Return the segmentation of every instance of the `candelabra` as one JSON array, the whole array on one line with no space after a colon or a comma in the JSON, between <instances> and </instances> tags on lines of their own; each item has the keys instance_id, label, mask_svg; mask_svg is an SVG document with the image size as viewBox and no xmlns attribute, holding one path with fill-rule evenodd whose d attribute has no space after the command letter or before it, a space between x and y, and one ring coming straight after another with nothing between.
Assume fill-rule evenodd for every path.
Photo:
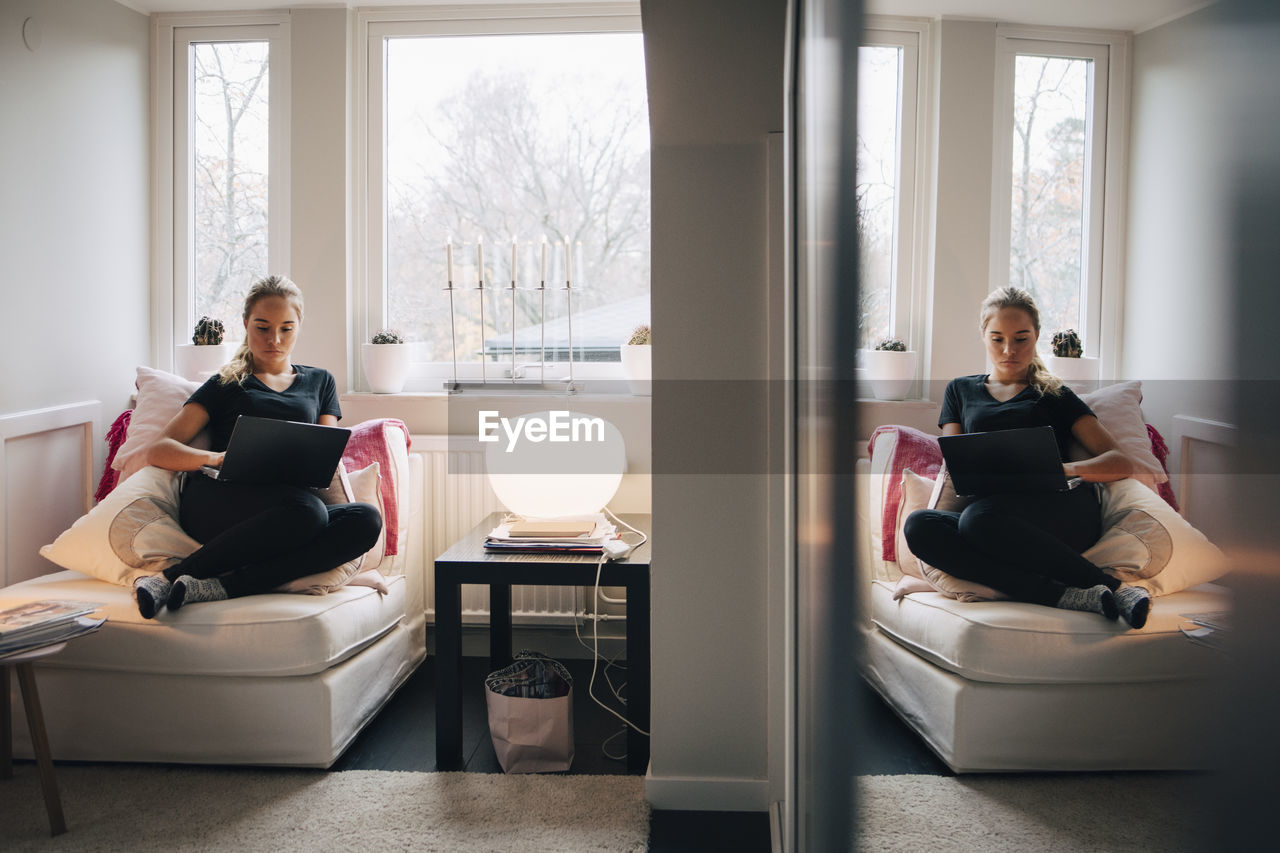
<instances>
[{"instance_id":1,"label":"candelabra","mask_svg":"<svg viewBox=\"0 0 1280 853\"><path fill-rule=\"evenodd\" d=\"M512 239L511 277L505 288L509 292L511 301L511 363L507 380L490 382L483 348L486 292L497 288L486 286L483 240L478 238L476 246L476 290L479 302L479 320L482 343L480 381L459 379L458 372L457 307L455 292L464 289L455 285L452 240L446 242L447 293L449 298L452 374L444 387L452 394L460 393L467 388L481 388L515 390L546 390L575 395L580 389L574 378L573 329L573 264L569 239L564 240L564 290L566 297L568 376L549 382L546 377L546 295L549 289L547 279L547 242L543 240L540 271L537 285L524 290L539 293L539 325L540 329L538 374L537 378L526 376L526 365L519 364L517 357L517 309L521 290L518 280L518 242Z\"/></svg>"}]
</instances>

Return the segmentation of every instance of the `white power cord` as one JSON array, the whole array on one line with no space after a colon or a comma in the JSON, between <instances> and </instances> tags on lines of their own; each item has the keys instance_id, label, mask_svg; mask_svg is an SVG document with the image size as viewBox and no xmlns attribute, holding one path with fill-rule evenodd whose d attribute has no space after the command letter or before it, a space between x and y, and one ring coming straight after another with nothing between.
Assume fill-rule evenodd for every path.
<instances>
[{"instance_id":1,"label":"white power cord","mask_svg":"<svg viewBox=\"0 0 1280 853\"><path fill-rule=\"evenodd\" d=\"M627 726L645 736L650 736L649 732L640 728L594 695L594 683L600 658L598 646L599 637L598 633L599 617L592 620L592 655L593 665L588 687L589 696L598 705L619 719ZM601 554L597 562L595 582L593 589L593 609L602 600L611 603L625 603L625 599L611 599L600 594L600 581L603 565L610 557L607 551ZM618 518L609 508L605 506L604 511L616 522L641 537L641 541L631 548L639 547L647 541L647 535ZM626 703L609 683L611 691L619 702ZM606 682L608 680L606 666Z\"/></svg>"}]
</instances>

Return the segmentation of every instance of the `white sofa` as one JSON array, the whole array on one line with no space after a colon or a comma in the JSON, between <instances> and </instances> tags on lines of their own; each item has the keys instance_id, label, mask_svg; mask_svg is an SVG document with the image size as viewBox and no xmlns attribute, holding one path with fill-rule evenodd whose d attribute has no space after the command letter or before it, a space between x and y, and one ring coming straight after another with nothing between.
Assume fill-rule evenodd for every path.
<instances>
[{"instance_id":1,"label":"white sofa","mask_svg":"<svg viewBox=\"0 0 1280 853\"><path fill-rule=\"evenodd\" d=\"M400 442L390 442L399 506L400 553L384 558L378 569L385 577L387 595L367 586L346 586L324 595L276 593L190 606L150 621L140 618L130 589L71 571L54 572L0 590L0 607L49 597L103 602L107 623L96 633L71 641L63 651L37 664L37 682L54 759L325 767L332 764L425 657L424 575L421 530L422 465ZM32 755L20 703L15 695L15 755Z\"/></svg>"},{"instance_id":2,"label":"white sofa","mask_svg":"<svg viewBox=\"0 0 1280 853\"><path fill-rule=\"evenodd\" d=\"M1211 767L1209 731L1216 717L1217 679L1225 667L1220 653L1186 638L1177 627L1184 614L1228 609L1230 596L1224 587L1209 582L1156 598L1149 622L1141 631L1089 614L1005 601L961 602L936 591L914 592L894 601L894 590L901 573L897 563L883 560L875 545L879 491L886 480L883 457L858 461L858 536L864 678L954 772L1156 770Z\"/></svg>"}]
</instances>

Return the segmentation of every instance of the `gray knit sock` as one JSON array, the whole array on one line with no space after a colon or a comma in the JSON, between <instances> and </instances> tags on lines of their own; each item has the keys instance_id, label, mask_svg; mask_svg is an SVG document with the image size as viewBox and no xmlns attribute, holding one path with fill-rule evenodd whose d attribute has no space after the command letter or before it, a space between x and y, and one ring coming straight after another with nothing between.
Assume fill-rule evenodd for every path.
<instances>
[{"instance_id":1,"label":"gray knit sock","mask_svg":"<svg viewBox=\"0 0 1280 853\"><path fill-rule=\"evenodd\" d=\"M1119 614L1133 629L1140 629L1145 625L1151 608L1151 595L1146 589L1140 587L1123 585L1114 594Z\"/></svg>"},{"instance_id":2,"label":"gray knit sock","mask_svg":"<svg viewBox=\"0 0 1280 853\"><path fill-rule=\"evenodd\" d=\"M137 579L134 584L135 599L141 616L146 619L153 619L160 608L164 606L170 594L171 582L161 574L150 576L145 576Z\"/></svg>"},{"instance_id":3,"label":"gray knit sock","mask_svg":"<svg viewBox=\"0 0 1280 853\"><path fill-rule=\"evenodd\" d=\"M228 596L220 580L216 578L198 579L188 575L182 575L174 582L167 601L168 608L172 611L176 611L187 603L226 600Z\"/></svg>"},{"instance_id":4,"label":"gray knit sock","mask_svg":"<svg viewBox=\"0 0 1280 853\"><path fill-rule=\"evenodd\" d=\"M1100 584L1089 588L1068 587L1055 605L1059 608L1098 613L1109 619L1116 619L1118 615L1117 605L1115 596L1109 588L1104 585Z\"/></svg>"}]
</instances>

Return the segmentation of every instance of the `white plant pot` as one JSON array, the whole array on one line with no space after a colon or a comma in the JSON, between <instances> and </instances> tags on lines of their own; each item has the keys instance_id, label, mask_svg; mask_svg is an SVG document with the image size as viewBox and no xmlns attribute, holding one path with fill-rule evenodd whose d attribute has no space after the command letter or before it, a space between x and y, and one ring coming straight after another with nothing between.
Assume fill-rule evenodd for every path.
<instances>
[{"instance_id":1,"label":"white plant pot","mask_svg":"<svg viewBox=\"0 0 1280 853\"><path fill-rule=\"evenodd\" d=\"M866 378L876 399L883 400L901 400L907 397L915 380L917 353L913 351L904 352L873 350L860 350L861 368L866 371Z\"/></svg>"},{"instance_id":2,"label":"white plant pot","mask_svg":"<svg viewBox=\"0 0 1280 853\"><path fill-rule=\"evenodd\" d=\"M1075 358L1048 356L1045 361L1049 371L1069 385L1074 386L1078 385L1089 386L1096 384L1100 373L1099 359L1095 357L1083 357Z\"/></svg>"},{"instance_id":3,"label":"white plant pot","mask_svg":"<svg viewBox=\"0 0 1280 853\"><path fill-rule=\"evenodd\" d=\"M362 362L365 377L373 393L398 393L402 391L408 376L410 361L409 344L381 344L363 343L362 348Z\"/></svg>"},{"instance_id":4,"label":"white plant pot","mask_svg":"<svg viewBox=\"0 0 1280 853\"><path fill-rule=\"evenodd\" d=\"M175 347L175 373L188 380L202 382L230 361L235 351L235 344L225 342L221 344L208 345L180 344Z\"/></svg>"},{"instance_id":5,"label":"white plant pot","mask_svg":"<svg viewBox=\"0 0 1280 853\"><path fill-rule=\"evenodd\" d=\"M651 357L652 345L635 345L625 344L620 347L622 369L628 381L631 393L640 396L652 396L652 364Z\"/></svg>"}]
</instances>

